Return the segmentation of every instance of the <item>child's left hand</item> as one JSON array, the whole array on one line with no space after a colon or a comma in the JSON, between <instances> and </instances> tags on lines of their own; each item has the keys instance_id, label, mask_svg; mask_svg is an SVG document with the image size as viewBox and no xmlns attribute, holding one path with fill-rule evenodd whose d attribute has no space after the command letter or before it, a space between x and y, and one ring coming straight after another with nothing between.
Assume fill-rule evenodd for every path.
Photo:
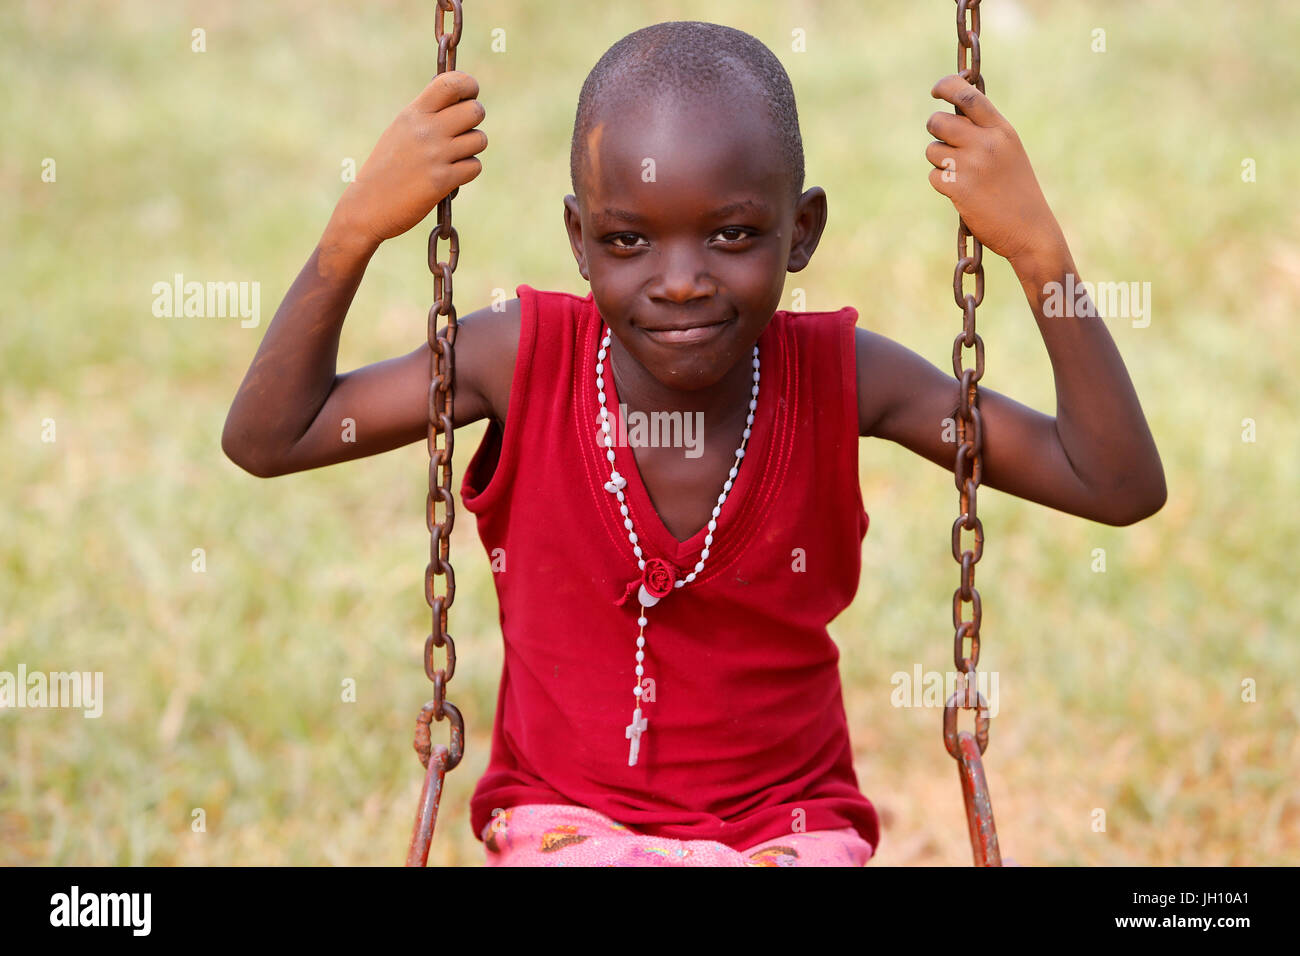
<instances>
[{"instance_id":1,"label":"child's left hand","mask_svg":"<svg viewBox=\"0 0 1300 956\"><path fill-rule=\"evenodd\" d=\"M1016 131L985 95L957 74L944 77L932 88L931 95L961 108L965 116L939 111L930 116L925 128L937 139L926 147L926 158L936 167L929 176L933 188L950 199L974 236L986 247L1013 262L1048 243L1064 242L1063 235L1044 197Z\"/></svg>"}]
</instances>

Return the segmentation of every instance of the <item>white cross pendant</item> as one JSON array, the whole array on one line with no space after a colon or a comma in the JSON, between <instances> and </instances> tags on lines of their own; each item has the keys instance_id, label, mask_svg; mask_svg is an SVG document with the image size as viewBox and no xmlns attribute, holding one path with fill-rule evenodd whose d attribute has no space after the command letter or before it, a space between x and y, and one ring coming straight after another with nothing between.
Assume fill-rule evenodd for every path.
<instances>
[{"instance_id":1,"label":"white cross pendant","mask_svg":"<svg viewBox=\"0 0 1300 956\"><path fill-rule=\"evenodd\" d=\"M628 767L635 766L638 758L640 736L647 731L648 719L642 717L639 705L634 712L631 724L625 728L625 737L631 741L630 746Z\"/></svg>"}]
</instances>

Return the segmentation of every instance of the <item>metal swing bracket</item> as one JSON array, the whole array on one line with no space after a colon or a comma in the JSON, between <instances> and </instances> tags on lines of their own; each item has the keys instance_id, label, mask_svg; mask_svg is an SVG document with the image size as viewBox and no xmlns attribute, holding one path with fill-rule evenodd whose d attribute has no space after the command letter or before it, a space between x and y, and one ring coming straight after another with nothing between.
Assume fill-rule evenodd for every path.
<instances>
[{"instance_id":1,"label":"metal swing bracket","mask_svg":"<svg viewBox=\"0 0 1300 956\"><path fill-rule=\"evenodd\" d=\"M943 728L945 747L957 763L975 866L1001 866L1002 863L987 781L981 759L988 742L989 717L986 700L977 691L972 695L973 684L966 684L967 674L959 677L957 690L945 705ZM976 710L976 734L957 730L957 716L960 709Z\"/></svg>"}]
</instances>

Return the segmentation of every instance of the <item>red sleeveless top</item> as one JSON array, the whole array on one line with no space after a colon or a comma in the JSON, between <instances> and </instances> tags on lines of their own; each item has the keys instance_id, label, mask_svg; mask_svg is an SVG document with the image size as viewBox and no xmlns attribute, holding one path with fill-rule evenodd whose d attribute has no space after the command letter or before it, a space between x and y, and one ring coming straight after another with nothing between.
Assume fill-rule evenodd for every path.
<instances>
[{"instance_id":1,"label":"red sleeveless top","mask_svg":"<svg viewBox=\"0 0 1300 956\"><path fill-rule=\"evenodd\" d=\"M636 767L627 766L640 604L626 590L641 577L615 497L603 489L611 468L597 439L598 404L594 368L603 324L593 298L519 286L523 318L504 432L492 421L461 484L464 508L475 514L482 543L504 568L494 573L505 648L489 765L471 800L471 823L479 839L494 810L533 802L591 807L638 832L678 839L719 841L738 850L795 831L853 827L875 848L880 837L876 811L857 786L837 664L839 653L825 626L849 605L859 585L862 542L868 527L858 476L858 420L853 307L830 313L777 312L758 340L762 380L746 455L722 511L705 569L693 580L647 611L645 677L655 681ZM624 494L646 559L663 558L686 572L699 560L707 528L681 543L662 524L641 481L631 446L615 444L615 467L628 480ZM607 405L615 413L619 402L611 374L605 374Z\"/></svg>"}]
</instances>

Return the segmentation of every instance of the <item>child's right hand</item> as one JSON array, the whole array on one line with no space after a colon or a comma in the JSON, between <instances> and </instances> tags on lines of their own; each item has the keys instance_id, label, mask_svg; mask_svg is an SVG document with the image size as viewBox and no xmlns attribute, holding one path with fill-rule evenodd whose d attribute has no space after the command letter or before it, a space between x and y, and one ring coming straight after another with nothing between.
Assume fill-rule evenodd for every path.
<instances>
[{"instance_id":1,"label":"child's right hand","mask_svg":"<svg viewBox=\"0 0 1300 956\"><path fill-rule=\"evenodd\" d=\"M476 98L480 86L470 74L453 70L437 75L413 101L400 112L381 137L336 207L336 218L350 229L359 230L376 243L401 235L416 225L452 190L478 177L483 165L474 155L487 147L487 134L473 128L485 117L485 110Z\"/></svg>"}]
</instances>

